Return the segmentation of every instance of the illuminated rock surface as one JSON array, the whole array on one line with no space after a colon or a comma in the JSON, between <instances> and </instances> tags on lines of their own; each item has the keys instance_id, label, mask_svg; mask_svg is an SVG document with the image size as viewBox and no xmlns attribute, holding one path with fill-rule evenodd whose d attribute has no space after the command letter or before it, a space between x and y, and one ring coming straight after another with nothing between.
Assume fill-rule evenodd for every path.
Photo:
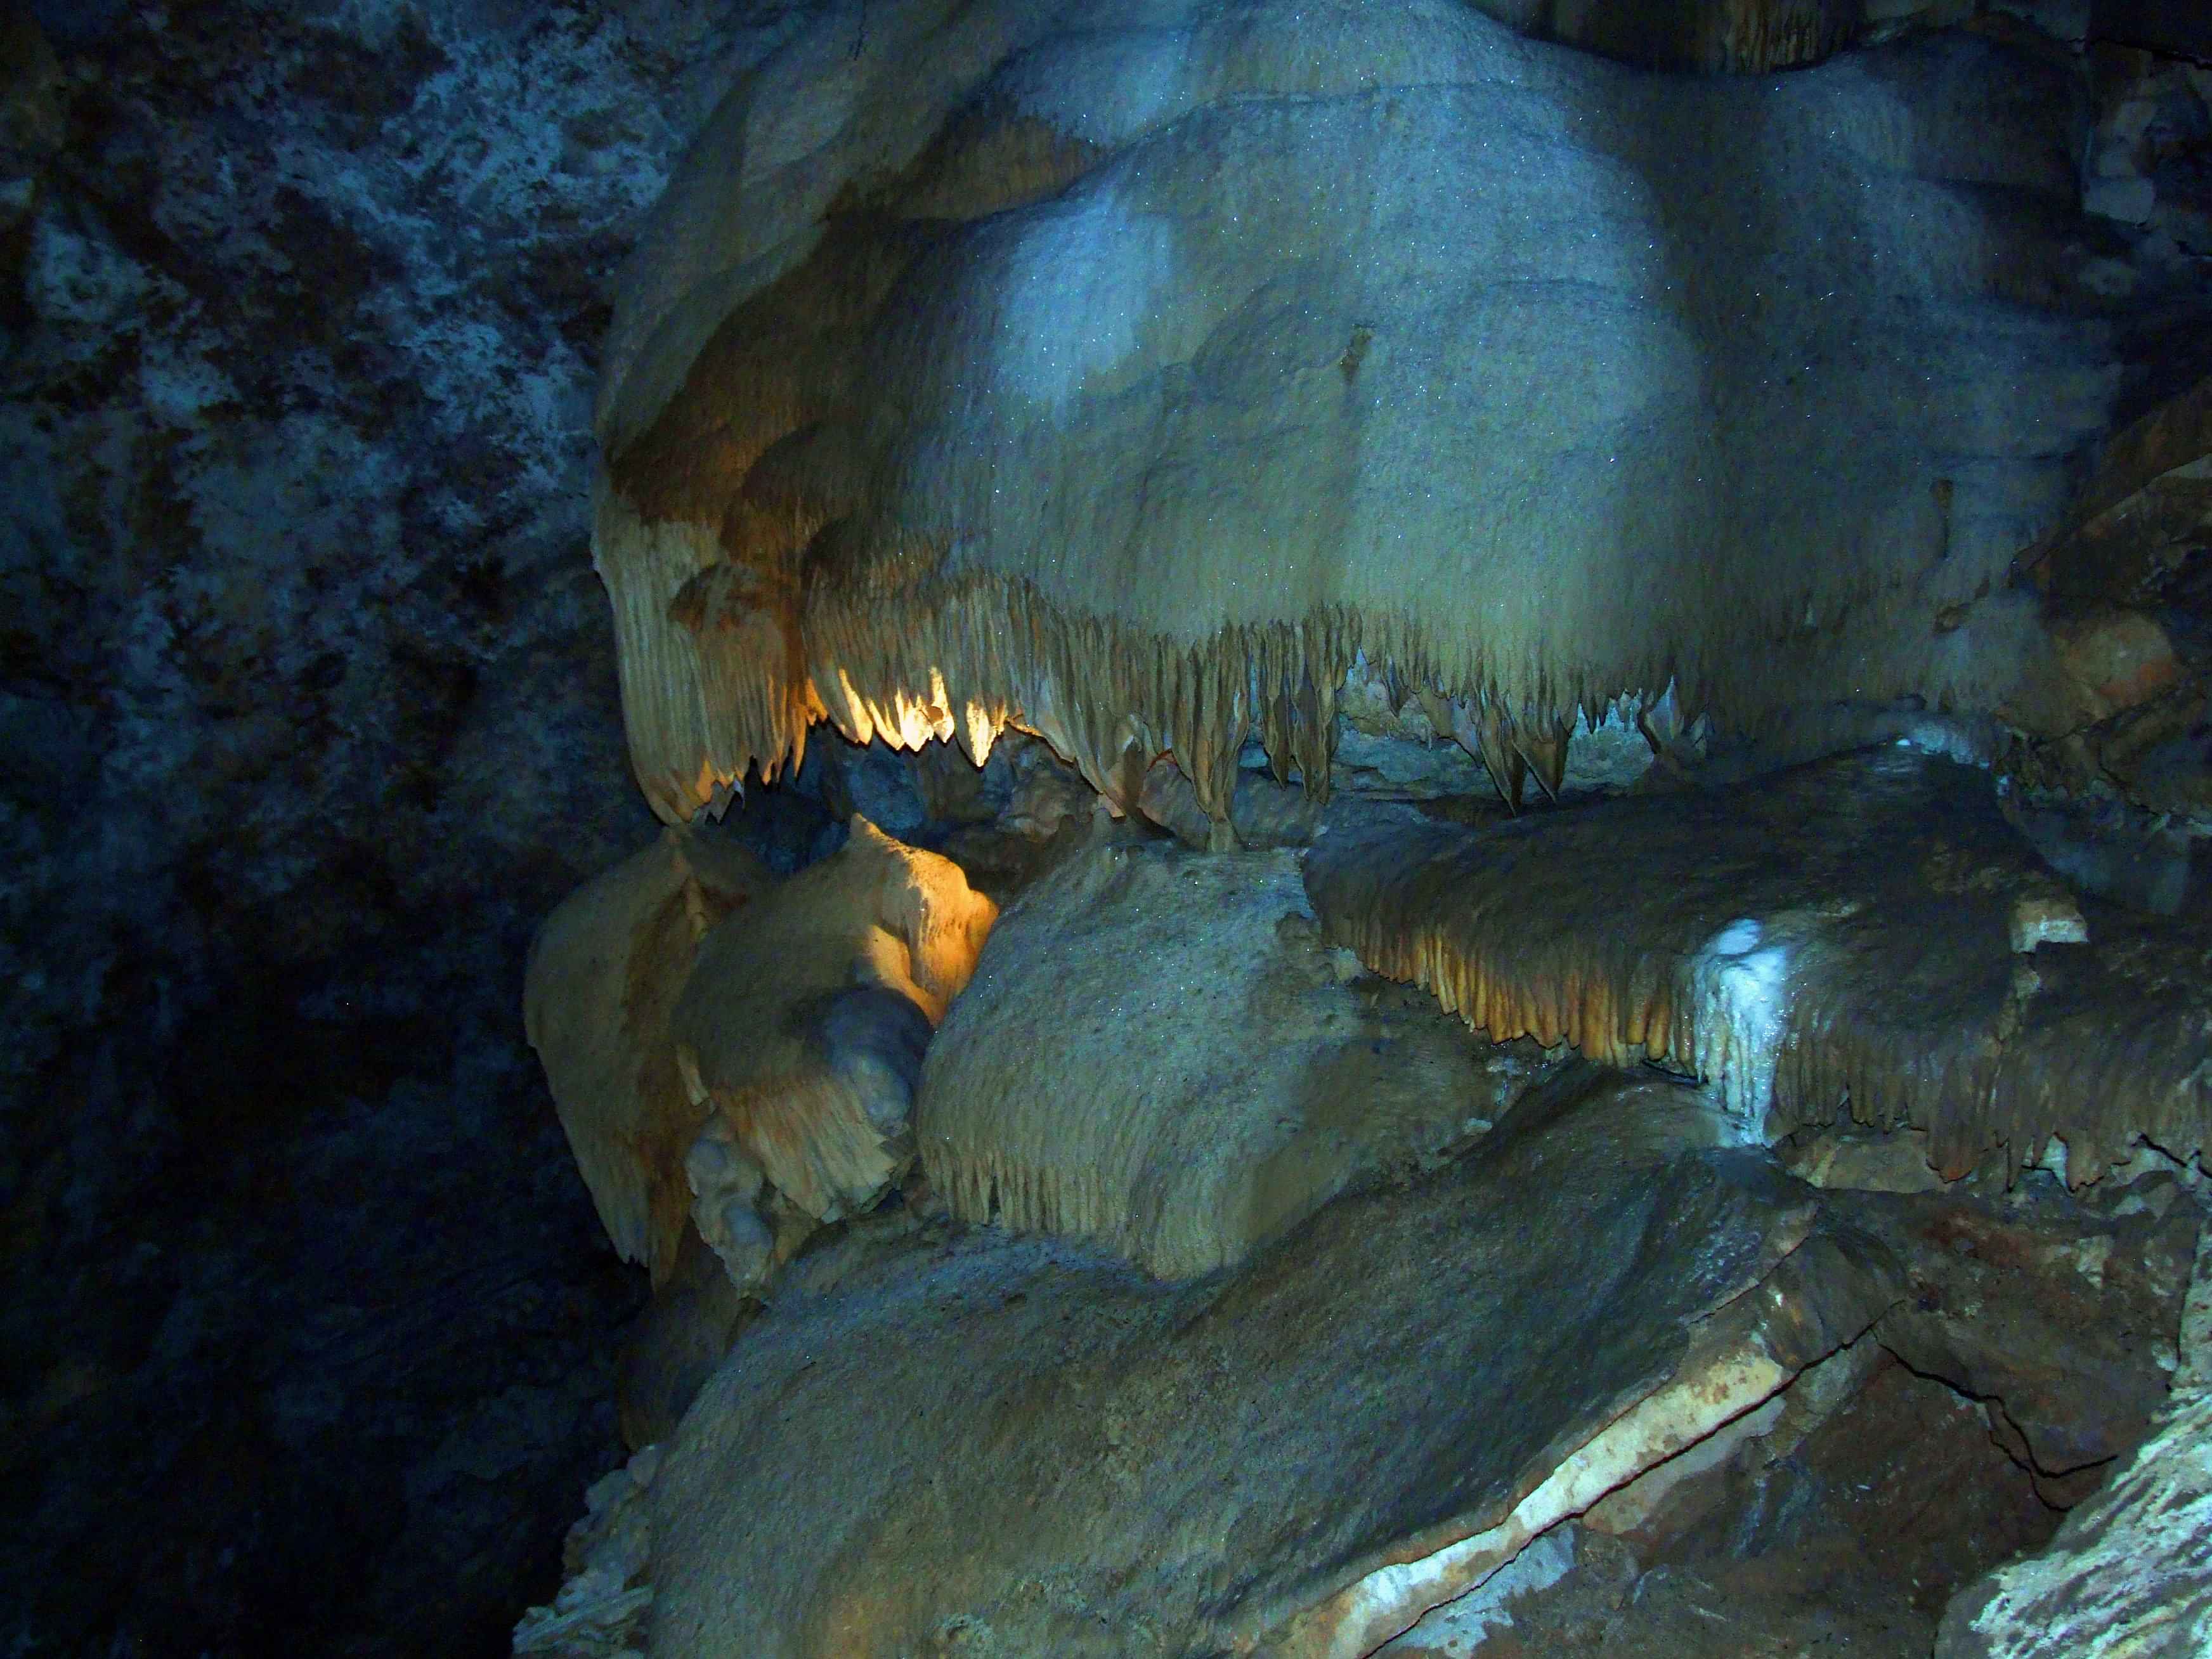
<instances>
[{"instance_id":1,"label":"illuminated rock surface","mask_svg":"<svg viewBox=\"0 0 2212 1659\"><path fill-rule=\"evenodd\" d=\"M929 1051L916 1115L921 1158L933 1188L958 1218L1094 1238L1164 1277L1199 1273L1241 1259L1351 1184L1407 1178L1479 1136L1546 1068L1532 1054L1494 1050L1401 988L1357 975L1357 962L1320 944L1291 853L1204 855L1127 838L1087 850L1024 896L995 929L977 974Z\"/></svg>"},{"instance_id":2,"label":"illuminated rock surface","mask_svg":"<svg viewBox=\"0 0 2212 1659\"><path fill-rule=\"evenodd\" d=\"M766 896L774 880L753 854L712 835L670 830L647 849L593 879L553 913L534 942L524 996L524 1026L544 1069L569 1142L611 1240L623 1260L647 1264L657 1284L670 1273L693 1200L684 1174L685 1155L707 1112L684 1089L669 1022L707 934L724 916Z\"/></svg>"},{"instance_id":3,"label":"illuminated rock surface","mask_svg":"<svg viewBox=\"0 0 2212 1659\"><path fill-rule=\"evenodd\" d=\"M908 1119L931 1030L966 983L998 911L948 860L902 846L857 817L844 848L732 918L707 939L672 1020L678 1069L778 1189L807 1214L824 1221L865 1210L881 1196L913 1155Z\"/></svg>"},{"instance_id":4,"label":"illuminated rock surface","mask_svg":"<svg viewBox=\"0 0 2212 1659\"><path fill-rule=\"evenodd\" d=\"M1218 6L912 6L832 12L732 93L685 163L624 276L600 403L597 557L616 607L632 760L657 811L682 818L728 780L794 758L811 720L905 744L956 734L978 753L1008 719L1035 727L1120 799L1164 749L1222 823L1247 730L1316 786L1327 769L1337 692L1357 652L1523 745L1616 695L1680 687L1686 711L1745 719L1840 696L1998 705L2036 653L2031 608L1990 592L2014 553L2057 519L2069 483L2064 459L2101 432L2116 383L2088 313L2106 305L2067 239L2087 105L2051 63L1986 40L1949 36L1852 57L1786 79L1682 81L1528 42L1458 4Z\"/></svg>"}]
</instances>

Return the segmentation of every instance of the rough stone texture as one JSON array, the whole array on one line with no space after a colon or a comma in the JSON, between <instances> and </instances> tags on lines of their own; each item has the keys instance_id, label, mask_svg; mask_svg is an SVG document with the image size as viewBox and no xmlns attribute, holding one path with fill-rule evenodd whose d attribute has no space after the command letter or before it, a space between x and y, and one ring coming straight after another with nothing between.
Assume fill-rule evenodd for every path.
<instances>
[{"instance_id":1,"label":"rough stone texture","mask_svg":"<svg viewBox=\"0 0 2212 1659\"><path fill-rule=\"evenodd\" d=\"M1600 1082L1582 1073L1532 1097L1470 1158L1407 1192L1342 1199L1240 1272L1168 1289L1051 1243L984 1242L924 1254L877 1285L815 1305L788 1300L750 1329L679 1430L654 1486L653 1651L665 1656L964 1652L982 1655L1201 1654L1264 1638L1280 1653L1364 1653L1445 1595L1455 1555L1478 1577L1527 1542L1532 1510L1588 1504L1617 1478L1598 1443L1656 1409L1650 1462L1698 1437L1869 1323L1881 1303L1871 1283L1791 1255L1812 1219L1806 1188L1780 1178L1760 1154L1711 1151L1717 1127L1697 1094L1661 1083Z\"/></svg>"},{"instance_id":2,"label":"rough stone texture","mask_svg":"<svg viewBox=\"0 0 2212 1659\"><path fill-rule=\"evenodd\" d=\"M916 1108L916 1139L933 1188L960 1218L1094 1238L1163 1276L1189 1276L1237 1261L1351 1185L1406 1179L1479 1138L1547 1068L1532 1052L1492 1048L1407 989L1359 974L1356 960L1322 945L1290 853L1203 855L1125 836L1086 850L1028 892L994 932L972 982L930 1049Z\"/></svg>"},{"instance_id":3,"label":"rough stone texture","mask_svg":"<svg viewBox=\"0 0 2212 1659\"><path fill-rule=\"evenodd\" d=\"M530 929L565 890L646 837L652 822L624 785L610 631L585 544L586 418L608 273L732 65L771 44L786 7L112 3L35 6L54 33L50 59L27 49L15 11L0 51L0 1648L30 1652L494 1651L530 1589L550 1590L561 1517L613 1444L612 1339L639 1294L602 1243L514 1014Z\"/></svg>"},{"instance_id":4,"label":"rough stone texture","mask_svg":"<svg viewBox=\"0 0 2212 1659\"><path fill-rule=\"evenodd\" d=\"M2212 1230L2199 1241L2197 1279L2191 1289L2181 1369L2154 1431L2101 1491L2069 1516L2048 1551L2001 1570L1960 1595L1946 1613L1936 1651L1939 1659L2185 1659L2203 1654L2212 1626Z\"/></svg>"},{"instance_id":5,"label":"rough stone texture","mask_svg":"<svg viewBox=\"0 0 2212 1659\"><path fill-rule=\"evenodd\" d=\"M1655 1059L1722 1082L1748 1137L1773 1137L1840 1119L1927 1128L1937 1170L1959 1176L2000 1146L2014 1169L2037 1160L2053 1133L2066 1140L2074 1181L2087 1183L2143 1139L2185 1160L2212 1139L2212 1020L2203 997L2212 937L2201 928L2081 907L2007 823L1986 775L1905 748L1869 750L1721 788L1628 797L1474 831L1403 813L1346 813L1305 859L1304 878L1328 936L1388 976L1419 983L1492 1037L1563 1041L1612 1064Z\"/></svg>"}]
</instances>

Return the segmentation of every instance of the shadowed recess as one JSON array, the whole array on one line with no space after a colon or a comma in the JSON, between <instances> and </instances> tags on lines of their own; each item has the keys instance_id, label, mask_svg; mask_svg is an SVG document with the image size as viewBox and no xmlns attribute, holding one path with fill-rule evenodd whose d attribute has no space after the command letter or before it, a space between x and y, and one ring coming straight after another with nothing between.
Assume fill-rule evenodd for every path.
<instances>
[{"instance_id":1,"label":"shadowed recess","mask_svg":"<svg viewBox=\"0 0 2212 1659\"><path fill-rule=\"evenodd\" d=\"M2184 1161L2205 1144L2212 1124L2212 947L2186 926L2099 908L2088 917L2004 820L1985 775L1903 748L1864 751L1724 789L1630 797L1475 831L1407 817L1355 820L1323 836L1304 866L1308 890L1328 934L1381 974L1420 983L1494 1040L1528 1036L1619 1065L1650 1059L1719 1080L1746 1137L1767 1138L1838 1117L1927 1129L1934 1166L1955 1177L1997 1147L2014 1171L2059 1136L2075 1184L2094 1179L2142 1138Z\"/></svg>"}]
</instances>

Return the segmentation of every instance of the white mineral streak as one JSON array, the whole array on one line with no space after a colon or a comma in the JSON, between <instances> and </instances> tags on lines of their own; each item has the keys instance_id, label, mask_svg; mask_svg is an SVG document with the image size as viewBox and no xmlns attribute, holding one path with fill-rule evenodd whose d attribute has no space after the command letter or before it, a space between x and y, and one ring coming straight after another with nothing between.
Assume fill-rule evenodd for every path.
<instances>
[{"instance_id":1,"label":"white mineral streak","mask_svg":"<svg viewBox=\"0 0 2212 1659\"><path fill-rule=\"evenodd\" d=\"M1765 1144L1766 1119L1772 1103L1776 1065L1790 1012L1789 973L1794 951L1786 920L1739 918L1721 929L1684 967L1698 1067L1723 1092L1741 1145Z\"/></svg>"},{"instance_id":2,"label":"white mineral streak","mask_svg":"<svg viewBox=\"0 0 2212 1659\"><path fill-rule=\"evenodd\" d=\"M1573 1528L1560 1527L1538 1538L1511 1561L1467 1595L1431 1610L1410 1629L1377 1651L1383 1656L1402 1653L1432 1659L1440 1655L1474 1655L1490 1635L1514 1623L1507 1603L1515 1596L1549 1588L1573 1568L1576 1558Z\"/></svg>"},{"instance_id":3,"label":"white mineral streak","mask_svg":"<svg viewBox=\"0 0 2212 1659\"><path fill-rule=\"evenodd\" d=\"M1419 1559L1377 1570L1327 1604L1309 1627L1321 1633L1319 1645L1284 1648L1280 1659L1361 1659L1414 1624L1426 1612L1477 1587L1521 1553L1531 1540L1661 1463L1692 1449L1735 1419L1757 1407L1790 1382L1791 1374L1754 1342L1689 1364L1671 1382L1642 1401L1571 1455L1499 1523Z\"/></svg>"}]
</instances>

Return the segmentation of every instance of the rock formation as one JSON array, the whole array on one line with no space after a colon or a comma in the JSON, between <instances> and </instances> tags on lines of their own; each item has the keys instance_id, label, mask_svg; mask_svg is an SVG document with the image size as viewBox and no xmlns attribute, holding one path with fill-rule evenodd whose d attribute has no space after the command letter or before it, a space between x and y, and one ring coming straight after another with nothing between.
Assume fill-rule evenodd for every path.
<instances>
[{"instance_id":1,"label":"rock formation","mask_svg":"<svg viewBox=\"0 0 2212 1659\"><path fill-rule=\"evenodd\" d=\"M1547 1523L1770 1395L1800 1366L1864 1328L1875 1309L1796 1300L1786 1265L1813 1219L1799 1193L1711 1146L1716 1130L1692 1098L1664 1084L1603 1085L1586 1076L1527 1101L1486 1152L1408 1193L1340 1201L1237 1275L1170 1291L1058 1248L1005 1242L922 1259L878 1290L763 1321L690 1413L654 1483L654 1653L884 1654L940 1650L957 1639L992 1655L1196 1653L1265 1644L1277 1653L1356 1655L1509 1555ZM1546 1305L1574 1305L1573 1320L1547 1319Z\"/></svg>"},{"instance_id":2,"label":"rock formation","mask_svg":"<svg viewBox=\"0 0 2212 1659\"><path fill-rule=\"evenodd\" d=\"M696 1098L726 1121L733 1141L804 1212L824 1221L866 1209L913 1156L908 1120L929 1032L967 981L997 911L947 860L900 846L858 817L843 849L792 879L757 911L705 944L673 1022L678 1060Z\"/></svg>"},{"instance_id":3,"label":"rock formation","mask_svg":"<svg viewBox=\"0 0 2212 1659\"><path fill-rule=\"evenodd\" d=\"M2203 928L2100 910L2094 921L2007 823L1982 774L1898 746L1771 775L1735 787L1629 797L1559 816L1474 831L1408 817L1348 825L1322 838L1304 865L1307 883L1328 935L1391 977L1419 981L1494 1039L1529 1036L1616 1064L1656 1059L1722 1083L1747 1139L1763 1140L1838 1117L1929 1130L1936 1166L1954 1178L1998 1147L2013 1168L2038 1160L2053 1134L2067 1143L2071 1178L2087 1182L2144 1139L2185 1161L2212 1139L2212 1012L2202 994L2212 966Z\"/></svg>"},{"instance_id":4,"label":"rock formation","mask_svg":"<svg viewBox=\"0 0 2212 1659\"><path fill-rule=\"evenodd\" d=\"M2181 1363L2154 1431L2101 1490L2069 1515L2048 1553L2002 1569L1960 1595L1948 1614L1936 1650L1939 1659L2178 1659L2203 1651L2212 1626L2212 1231L2201 1239L2185 1324Z\"/></svg>"},{"instance_id":5,"label":"rock formation","mask_svg":"<svg viewBox=\"0 0 2212 1659\"><path fill-rule=\"evenodd\" d=\"M599 411L598 562L616 606L630 752L649 800L669 819L798 758L811 722L903 746L956 736L977 757L1009 721L1038 731L1123 805L1157 755L1170 750L1225 842L1237 749L1256 730L1279 769L1324 791L1339 690L1356 658L1442 704L1497 757L1550 752L1565 726L1626 692L1740 723L1837 696L2001 708L2042 650L2030 605L1994 592L2012 556L2063 507L2070 455L2104 430L2118 380L2093 313L2106 304L2075 249L2087 102L2057 66L1984 38L1934 36L1776 81L1675 81L1524 40L1460 4L1215 6L912 6L833 9L724 102L627 269Z\"/></svg>"},{"instance_id":6,"label":"rock formation","mask_svg":"<svg viewBox=\"0 0 2212 1659\"><path fill-rule=\"evenodd\" d=\"M902 846L856 815L843 848L780 885L748 854L676 832L574 894L549 921L532 953L525 1018L609 1235L626 1260L647 1261L657 1285L673 1271L688 1226L695 1225L741 1287L753 1286L773 1264L776 1243L759 1210L764 1183L814 1221L830 1221L871 1208L913 1157L908 1120L929 1034L968 979L997 911L947 860Z\"/></svg>"},{"instance_id":7,"label":"rock formation","mask_svg":"<svg viewBox=\"0 0 2212 1659\"><path fill-rule=\"evenodd\" d=\"M684 1087L669 1021L707 934L722 918L763 896L774 883L766 868L746 850L712 836L670 830L651 847L588 883L549 917L533 945L524 994L524 1028L542 1063L571 1147L607 1233L623 1260L647 1264L656 1285L672 1272L693 1200L684 1176L685 1156L707 1114Z\"/></svg>"},{"instance_id":8,"label":"rock formation","mask_svg":"<svg viewBox=\"0 0 2212 1659\"><path fill-rule=\"evenodd\" d=\"M1662 1578L1693 1563L1789 1637L1872 1587L1875 1651L1925 1655L1952 1589L2047 1539L2063 1509L2118 1537L2192 1478L2174 1338L2212 1134L2212 957L2190 860L2203 821L2202 362L2147 366L2145 342L2198 310L2173 132L2212 118L2182 70L2086 47L2054 8L1975 9L1728 0L1637 9L1523 4L1025 6L826 7L731 92L625 268L598 413L595 556L615 609L633 769L661 817L753 811L793 775L886 782L911 833L1004 878L1008 908L919 1066L916 1173L903 1169L913 1056L872 998L794 999L860 952L810 897L866 921L836 855L705 944L672 1026L695 1101L720 1109L689 1151L692 1216L736 1281L776 1260L775 1297L740 1330L712 1296L650 1328L651 1420L666 1429L719 1340L732 1346L648 1468L595 1498L565 1598L525 1627L532 1650L724 1654L1473 1655L1504 1598L1449 1605L1509 1570L1534 1630L1631 1648L1645 1589L1658 1652L1704 1655L1705 1607ZM1057 789L1050 850L1006 859L1036 792L981 769L1010 730L1071 763L1121 828ZM2133 881L2084 802L2110 799L2183 847L2179 880ZM1945 1640L2033 1618L2063 1553L1960 1601ZM2193 1510L2137 1578L2195 1589ZM823 1229L799 1248L759 1218L771 1188ZM1652 73L1826 61L1788 77L1685 79ZM1899 1460L1927 1445L1934 1492L1905 1491Z\"/></svg>"},{"instance_id":9,"label":"rock formation","mask_svg":"<svg viewBox=\"0 0 2212 1659\"><path fill-rule=\"evenodd\" d=\"M996 927L979 972L930 1048L915 1115L921 1159L931 1187L958 1219L1094 1239L1164 1277L1190 1276L1236 1262L1352 1185L1406 1179L1470 1145L1547 1067L1527 1054L1491 1048L1392 986L1348 986L1358 963L1321 945L1291 852L1202 855L1127 837L1095 845L1026 892Z\"/></svg>"}]
</instances>

